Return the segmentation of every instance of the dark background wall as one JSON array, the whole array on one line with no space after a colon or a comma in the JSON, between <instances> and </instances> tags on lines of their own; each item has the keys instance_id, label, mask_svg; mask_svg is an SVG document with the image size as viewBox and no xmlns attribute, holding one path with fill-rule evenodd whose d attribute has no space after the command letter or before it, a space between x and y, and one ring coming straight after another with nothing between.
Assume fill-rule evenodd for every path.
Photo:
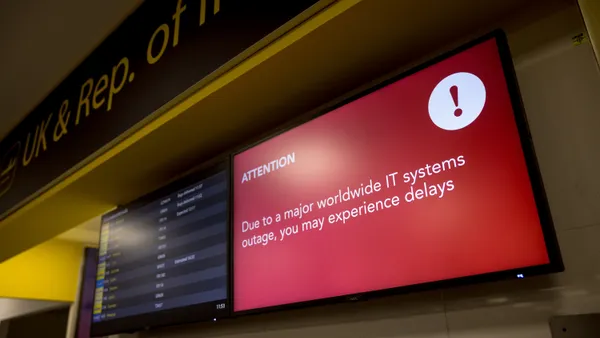
<instances>
[{"instance_id":1,"label":"dark background wall","mask_svg":"<svg viewBox=\"0 0 600 338\"><path fill-rule=\"evenodd\" d=\"M69 313L69 307L57 309L38 313L17 318L12 319L8 321L8 330L6 338L64 338L66 334L67 325Z\"/></svg>"}]
</instances>

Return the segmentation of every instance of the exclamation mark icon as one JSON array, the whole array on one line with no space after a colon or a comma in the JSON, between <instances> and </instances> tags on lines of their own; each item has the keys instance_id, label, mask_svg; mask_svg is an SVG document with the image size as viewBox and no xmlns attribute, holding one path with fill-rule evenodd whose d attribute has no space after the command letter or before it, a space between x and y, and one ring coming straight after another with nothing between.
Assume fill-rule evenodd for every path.
<instances>
[{"instance_id":1,"label":"exclamation mark icon","mask_svg":"<svg viewBox=\"0 0 600 338\"><path fill-rule=\"evenodd\" d=\"M454 116L459 117L462 115L462 110L463 109L459 108L458 94L458 86L454 85L451 87L450 88L450 93L452 97L456 108L454 112Z\"/></svg>"}]
</instances>

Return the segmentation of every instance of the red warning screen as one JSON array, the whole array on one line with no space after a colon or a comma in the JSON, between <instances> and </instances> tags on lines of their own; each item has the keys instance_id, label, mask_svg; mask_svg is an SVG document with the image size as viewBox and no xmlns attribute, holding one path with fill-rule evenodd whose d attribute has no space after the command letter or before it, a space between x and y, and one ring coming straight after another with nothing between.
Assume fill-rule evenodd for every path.
<instances>
[{"instance_id":1,"label":"red warning screen","mask_svg":"<svg viewBox=\"0 0 600 338\"><path fill-rule=\"evenodd\" d=\"M390 84L234 156L233 209L234 311L242 311L425 283L548 264L550 261L496 39L492 38Z\"/></svg>"}]
</instances>

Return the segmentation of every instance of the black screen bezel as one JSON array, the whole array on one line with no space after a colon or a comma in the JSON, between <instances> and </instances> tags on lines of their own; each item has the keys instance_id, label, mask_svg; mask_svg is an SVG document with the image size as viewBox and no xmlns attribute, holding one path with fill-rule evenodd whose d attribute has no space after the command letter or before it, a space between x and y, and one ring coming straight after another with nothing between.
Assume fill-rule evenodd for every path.
<instances>
[{"instance_id":1,"label":"black screen bezel","mask_svg":"<svg viewBox=\"0 0 600 338\"><path fill-rule=\"evenodd\" d=\"M231 228L230 233L233 241L230 245L232 298L231 309L233 317L328 304L363 300L391 295L415 292L478 283L489 282L507 279L513 279L536 275L547 274L564 271L564 266L554 227L550 210L522 101L507 38L503 30L499 29L493 31L398 75L389 76L381 82L367 89L328 106L324 109L314 112L272 132L267 136L236 150L231 156L231 180L233 181L233 171L235 156L286 132L339 108L391 84L489 40L495 40L499 53L515 119L534 197L550 263L545 264L476 275L372 291L304 301L239 311L235 311L234 269L235 232L233 231L234 189L231 183L231 202L230 211Z\"/></svg>"},{"instance_id":2,"label":"black screen bezel","mask_svg":"<svg viewBox=\"0 0 600 338\"><path fill-rule=\"evenodd\" d=\"M83 307L83 301L85 297L84 291L85 287L86 279L86 274L88 266L87 261L88 255L93 254L96 256L96 266L94 266L94 270L97 270L97 264L98 250L97 248L85 247L83 255L83 263L81 267L80 276L80 283L78 295L78 303L77 307L76 318L75 337L78 337L80 332L82 329L80 326L80 317L84 314L82 313ZM92 307L91 311L93 316L93 298L92 301ZM91 320L90 327L91 327L92 322Z\"/></svg>"},{"instance_id":3,"label":"black screen bezel","mask_svg":"<svg viewBox=\"0 0 600 338\"><path fill-rule=\"evenodd\" d=\"M99 322L91 322L91 337L107 336L122 333L132 333L152 328L206 321L231 317L231 297L232 293L231 280L231 223L230 215L231 187L229 178L231 169L228 157L215 164L206 165L193 173L185 176L134 201L103 215L102 220L125 209L132 210L198 182L219 172L225 172L228 196L226 200L227 204L227 223L226 227L227 237L227 269L228 273L227 280L227 300L206 303L165 310ZM225 309L216 309L217 304L226 303ZM98 264L99 254L95 263Z\"/></svg>"}]
</instances>

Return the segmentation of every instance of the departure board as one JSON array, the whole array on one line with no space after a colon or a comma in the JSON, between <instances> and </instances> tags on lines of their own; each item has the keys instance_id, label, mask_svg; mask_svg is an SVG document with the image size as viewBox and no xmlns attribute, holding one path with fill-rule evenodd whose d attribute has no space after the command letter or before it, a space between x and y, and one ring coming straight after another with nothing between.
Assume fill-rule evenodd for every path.
<instances>
[{"instance_id":1,"label":"departure board","mask_svg":"<svg viewBox=\"0 0 600 338\"><path fill-rule=\"evenodd\" d=\"M228 312L228 174L226 170L220 170L175 189L163 189L145 198L103 216L102 221L93 315L93 322L97 324L175 309L200 305L198 309L194 307L195 320L209 319L225 316ZM154 319L152 323L139 323L144 326L150 326L159 320Z\"/></svg>"}]
</instances>

